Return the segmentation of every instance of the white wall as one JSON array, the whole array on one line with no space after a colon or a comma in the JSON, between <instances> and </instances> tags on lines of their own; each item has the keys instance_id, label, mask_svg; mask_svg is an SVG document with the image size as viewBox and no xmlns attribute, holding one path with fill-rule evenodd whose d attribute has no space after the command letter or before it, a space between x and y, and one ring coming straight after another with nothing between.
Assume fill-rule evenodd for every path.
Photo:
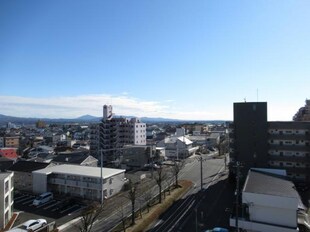
<instances>
[{"instance_id":1,"label":"white wall","mask_svg":"<svg viewBox=\"0 0 310 232\"><path fill-rule=\"evenodd\" d=\"M33 192L36 194L40 194L46 192L47 192L47 175L45 174L40 173L32 172L33 188Z\"/></svg>"},{"instance_id":2,"label":"white wall","mask_svg":"<svg viewBox=\"0 0 310 232\"><path fill-rule=\"evenodd\" d=\"M144 123L134 123L134 144L137 145L146 145L146 124Z\"/></svg>"},{"instance_id":3,"label":"white wall","mask_svg":"<svg viewBox=\"0 0 310 232\"><path fill-rule=\"evenodd\" d=\"M298 199L278 196L274 196L268 195L243 192L242 202L249 205L250 220L280 225L293 227L297 227L297 217Z\"/></svg>"},{"instance_id":4,"label":"white wall","mask_svg":"<svg viewBox=\"0 0 310 232\"><path fill-rule=\"evenodd\" d=\"M272 225L264 224L263 223L247 221L242 219L239 219L238 222L239 228L245 229L248 232L297 232L299 231L297 227L295 228L290 228L280 227ZM235 227L235 220L234 218L230 218L230 225L231 227Z\"/></svg>"},{"instance_id":5,"label":"white wall","mask_svg":"<svg viewBox=\"0 0 310 232\"><path fill-rule=\"evenodd\" d=\"M103 189L107 189L107 198L108 198L116 194L121 191L122 187L123 187L124 183L125 174L124 173L120 173L120 174L113 176L107 179L106 180Z\"/></svg>"}]
</instances>

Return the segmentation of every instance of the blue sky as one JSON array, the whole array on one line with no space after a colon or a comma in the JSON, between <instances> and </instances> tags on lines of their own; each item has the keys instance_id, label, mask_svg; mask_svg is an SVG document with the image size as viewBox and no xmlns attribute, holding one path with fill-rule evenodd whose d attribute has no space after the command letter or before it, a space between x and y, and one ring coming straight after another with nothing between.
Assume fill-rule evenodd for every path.
<instances>
[{"instance_id":1,"label":"blue sky","mask_svg":"<svg viewBox=\"0 0 310 232\"><path fill-rule=\"evenodd\" d=\"M184 119L233 119L233 102L248 101L256 101L258 88L258 101L268 101L268 120L291 120L292 116L310 95L310 0L245 0L241 1L219 0L186 1L182 0L139 0L83 1L77 0L29 1L3 0L0 4L0 114L19 116L50 117L55 118L63 117L68 118L89 114L98 116L102 114L102 104L112 104L115 114Z\"/></svg>"}]
</instances>

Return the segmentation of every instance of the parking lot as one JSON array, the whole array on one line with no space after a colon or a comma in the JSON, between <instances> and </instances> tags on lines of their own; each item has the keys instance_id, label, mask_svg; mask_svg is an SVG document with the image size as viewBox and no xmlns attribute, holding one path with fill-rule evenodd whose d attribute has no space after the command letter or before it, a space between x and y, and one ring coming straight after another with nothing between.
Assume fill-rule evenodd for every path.
<instances>
[{"instance_id":1,"label":"parking lot","mask_svg":"<svg viewBox=\"0 0 310 232\"><path fill-rule=\"evenodd\" d=\"M33 201L36 197L35 195L24 193L17 193L14 197L14 211L20 212L18 218L14 223L14 227L30 219L35 219L42 218L46 219L48 223L56 220L56 225L60 225L72 219L85 207L82 203L75 200L69 198L67 199L59 199L55 198L45 203L41 204L37 206L33 205Z\"/></svg>"}]
</instances>

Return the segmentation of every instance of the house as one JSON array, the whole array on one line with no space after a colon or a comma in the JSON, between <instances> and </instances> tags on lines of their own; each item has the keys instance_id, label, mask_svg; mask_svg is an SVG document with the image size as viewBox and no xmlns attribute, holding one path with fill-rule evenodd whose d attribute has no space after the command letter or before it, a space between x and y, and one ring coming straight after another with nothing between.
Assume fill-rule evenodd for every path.
<instances>
[{"instance_id":1,"label":"house","mask_svg":"<svg viewBox=\"0 0 310 232\"><path fill-rule=\"evenodd\" d=\"M213 132L208 136L207 137L207 146L210 147L216 147L220 142L220 140L221 134L217 132Z\"/></svg>"},{"instance_id":2,"label":"house","mask_svg":"<svg viewBox=\"0 0 310 232\"><path fill-rule=\"evenodd\" d=\"M8 170L13 171L14 171L14 185L16 190L20 190L30 192L32 192L32 187L33 189L32 182L32 172L38 170L51 166L51 164L47 163L28 161L18 161L8 168Z\"/></svg>"},{"instance_id":3,"label":"house","mask_svg":"<svg viewBox=\"0 0 310 232\"><path fill-rule=\"evenodd\" d=\"M13 195L14 188L13 179L14 173L12 172L0 172L0 228L1 230L7 225L13 214L13 202L14 204Z\"/></svg>"},{"instance_id":4,"label":"house","mask_svg":"<svg viewBox=\"0 0 310 232\"><path fill-rule=\"evenodd\" d=\"M242 192L242 203L243 207L238 218L238 227L249 232L260 232L258 231L267 232L298 232L297 221L298 209L301 202L300 196L298 194L293 183L282 176L274 174L267 173L263 171L250 169L247 176ZM235 227L236 221L236 216L230 218L230 226Z\"/></svg>"},{"instance_id":5,"label":"house","mask_svg":"<svg viewBox=\"0 0 310 232\"><path fill-rule=\"evenodd\" d=\"M157 147L160 147L165 148L165 156L169 159L184 159L193 154L198 150L198 147L193 147L192 144L194 143L184 136L176 137L178 136L172 136L164 139L157 143Z\"/></svg>"},{"instance_id":6,"label":"house","mask_svg":"<svg viewBox=\"0 0 310 232\"><path fill-rule=\"evenodd\" d=\"M58 155L57 156L53 158L52 163L59 165L60 164L71 164L84 166L88 166L97 167L98 165L98 160L92 156L87 153L83 151L75 151L71 152L64 152L58 153Z\"/></svg>"},{"instance_id":7,"label":"house","mask_svg":"<svg viewBox=\"0 0 310 232\"><path fill-rule=\"evenodd\" d=\"M18 158L17 151L17 149L15 148L8 148L4 147L6 148L0 148L0 156L3 157L10 159L14 161Z\"/></svg>"},{"instance_id":8,"label":"house","mask_svg":"<svg viewBox=\"0 0 310 232\"><path fill-rule=\"evenodd\" d=\"M20 138L19 136L7 136L5 137L4 138L4 146L7 147L19 148Z\"/></svg>"},{"instance_id":9,"label":"house","mask_svg":"<svg viewBox=\"0 0 310 232\"><path fill-rule=\"evenodd\" d=\"M0 136L0 148L4 147L4 138Z\"/></svg>"},{"instance_id":10,"label":"house","mask_svg":"<svg viewBox=\"0 0 310 232\"><path fill-rule=\"evenodd\" d=\"M154 146L141 146L127 145L123 151L122 154L121 162L122 168L129 169L139 169L144 168L146 164L152 163L161 162L164 160L164 155L162 155L161 151Z\"/></svg>"},{"instance_id":11,"label":"house","mask_svg":"<svg viewBox=\"0 0 310 232\"><path fill-rule=\"evenodd\" d=\"M0 157L0 171L4 172L4 171L8 170L8 168L12 166L14 162L13 160L3 157Z\"/></svg>"},{"instance_id":12,"label":"house","mask_svg":"<svg viewBox=\"0 0 310 232\"><path fill-rule=\"evenodd\" d=\"M33 172L33 192L37 194L49 191L60 194L66 194L72 196L79 197L91 200L100 200L102 196L101 192L104 197L108 198L120 192L126 180L125 177L125 169L118 169L94 167L62 164L64 165L57 165L39 170Z\"/></svg>"}]
</instances>

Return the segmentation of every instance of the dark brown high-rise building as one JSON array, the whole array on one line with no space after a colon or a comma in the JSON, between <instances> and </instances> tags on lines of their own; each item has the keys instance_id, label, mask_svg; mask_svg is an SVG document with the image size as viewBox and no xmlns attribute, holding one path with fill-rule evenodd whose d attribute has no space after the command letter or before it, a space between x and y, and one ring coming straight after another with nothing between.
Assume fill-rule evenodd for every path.
<instances>
[{"instance_id":1,"label":"dark brown high-rise building","mask_svg":"<svg viewBox=\"0 0 310 232\"><path fill-rule=\"evenodd\" d=\"M230 126L230 173L235 174L234 166L238 160L243 165L242 172L245 175L249 169L253 167L262 168L285 169L289 178L296 182L305 182L310 183L310 122L283 121L267 122L267 102L246 102L244 103L234 103L234 121Z\"/></svg>"}]
</instances>

